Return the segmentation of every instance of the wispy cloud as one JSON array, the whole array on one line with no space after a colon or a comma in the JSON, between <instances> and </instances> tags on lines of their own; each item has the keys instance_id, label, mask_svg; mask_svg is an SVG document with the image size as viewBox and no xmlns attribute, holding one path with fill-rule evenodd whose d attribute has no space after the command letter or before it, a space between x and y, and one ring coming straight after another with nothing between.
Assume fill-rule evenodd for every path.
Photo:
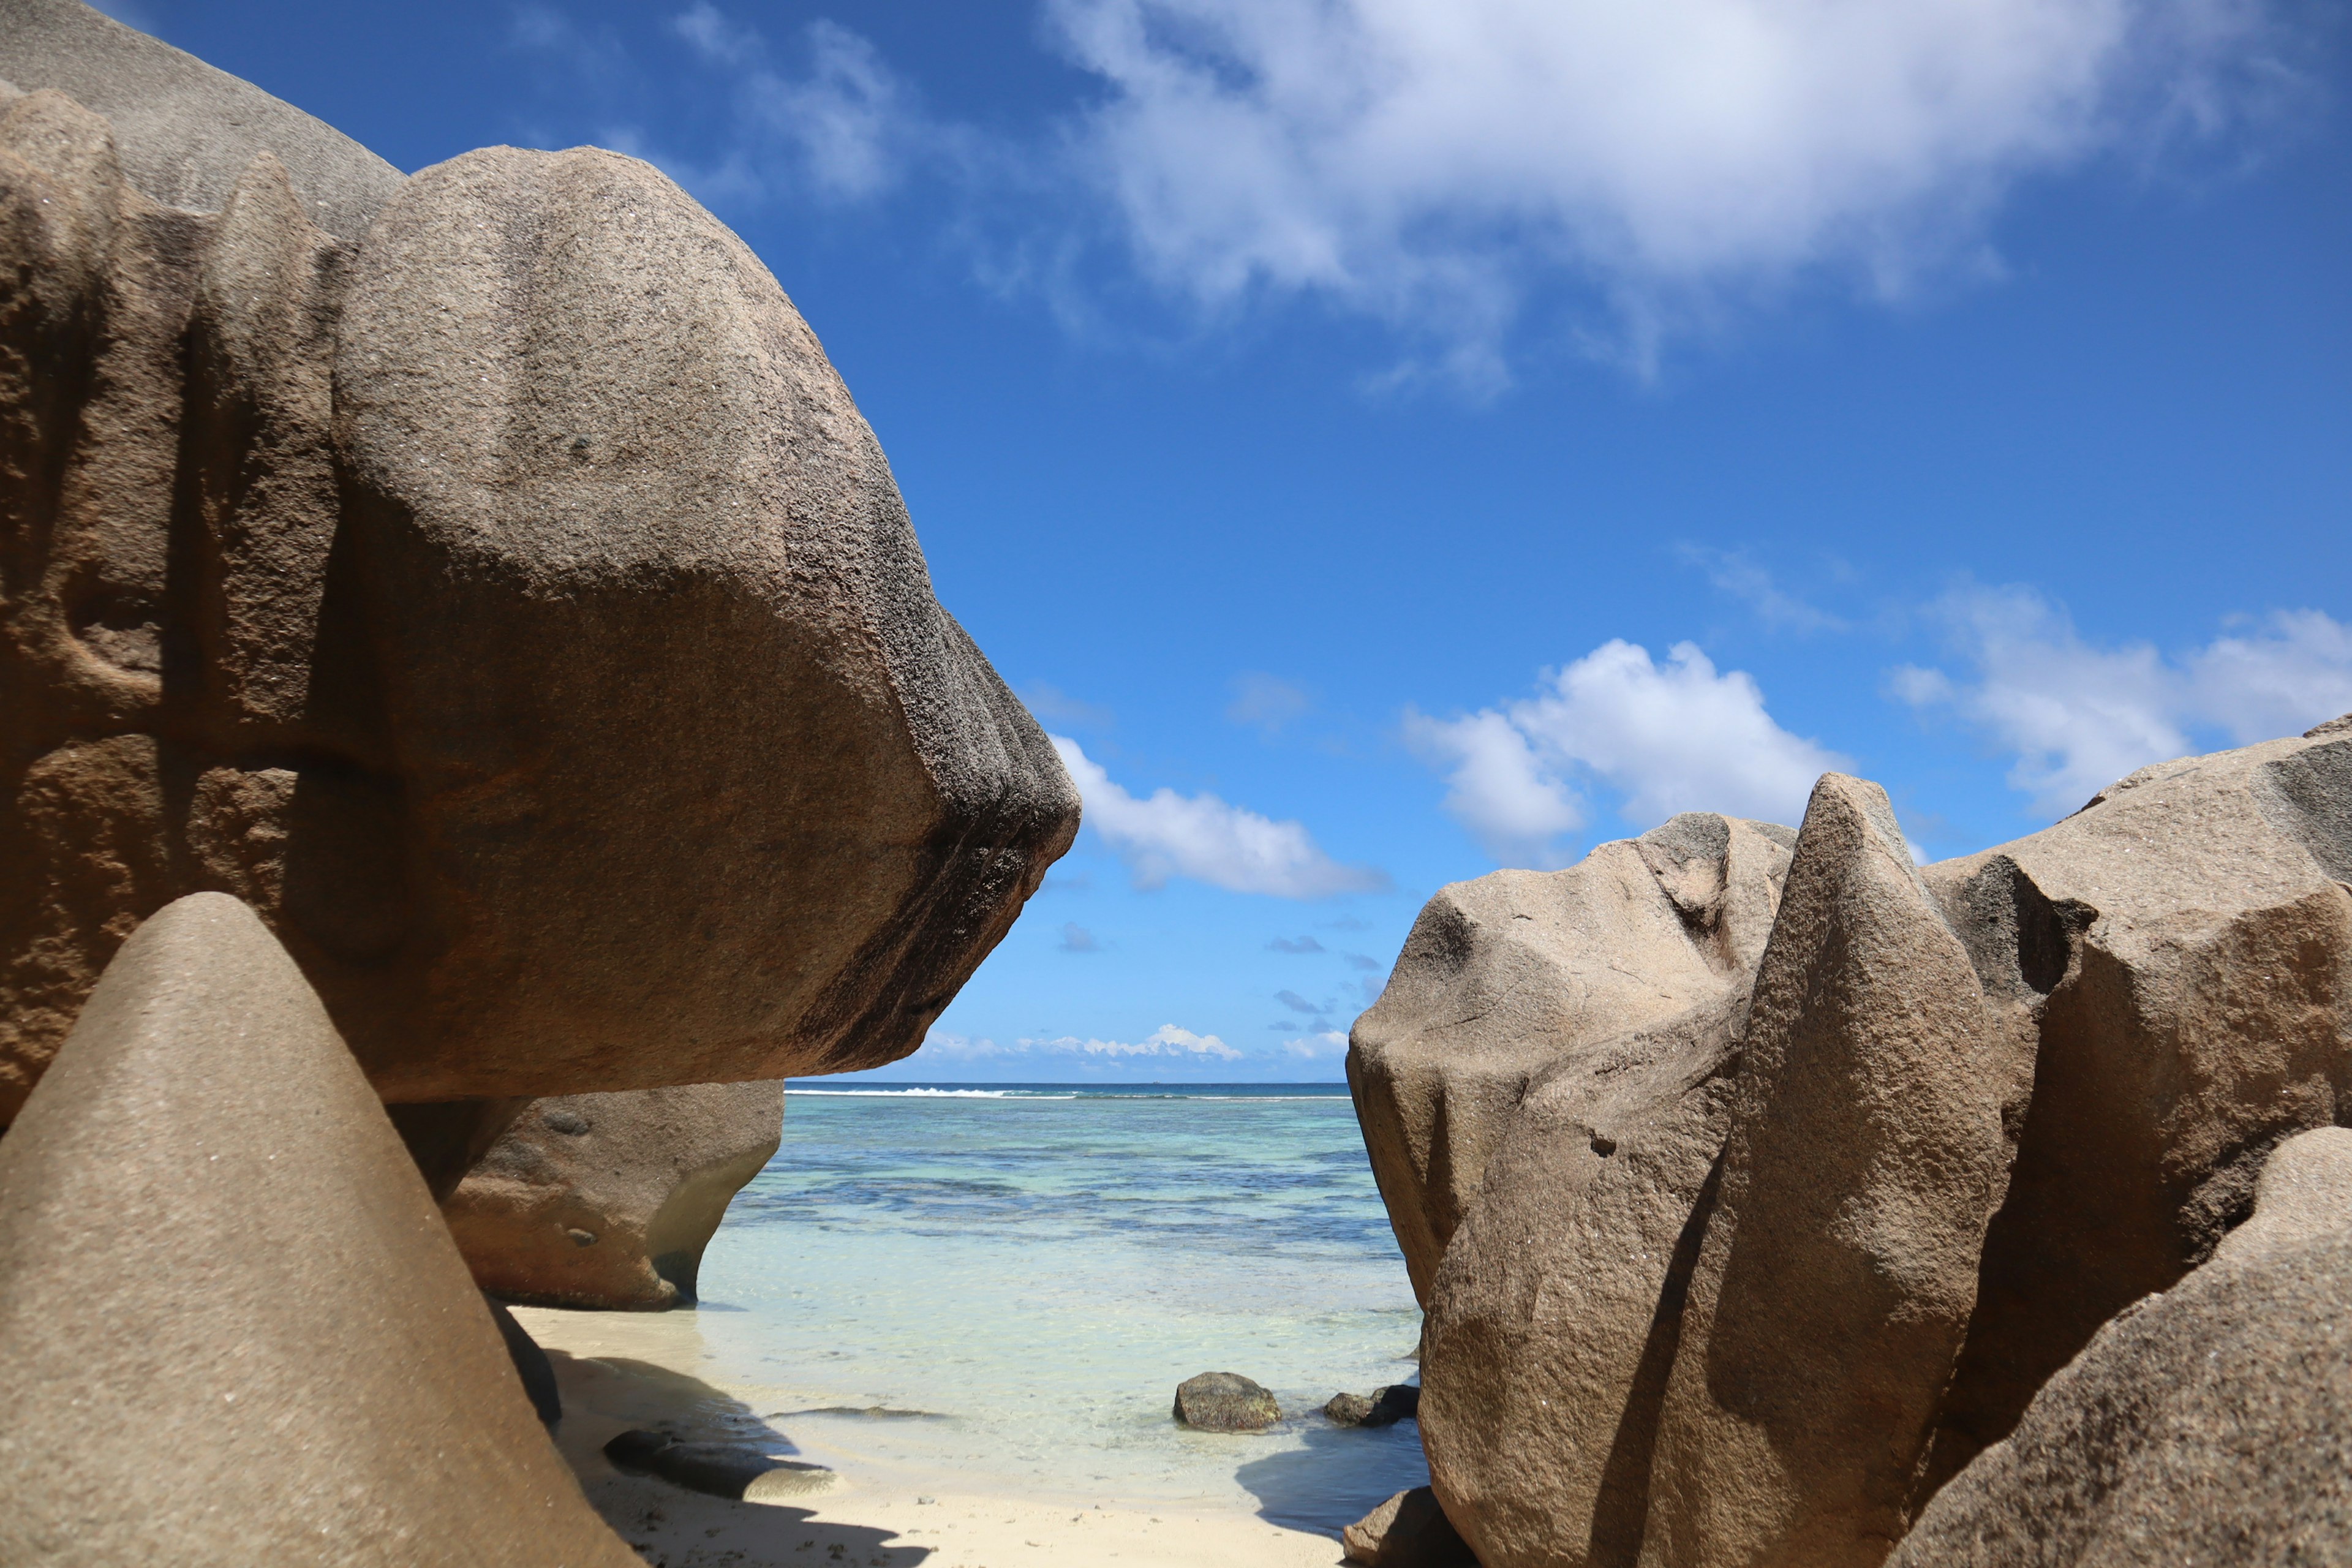
<instances>
[{"instance_id":1,"label":"wispy cloud","mask_svg":"<svg viewBox=\"0 0 2352 1568\"><path fill-rule=\"evenodd\" d=\"M1308 711L1312 702L1307 693L1297 685L1261 672L1244 672L1231 682L1234 696L1225 710L1229 721L1255 727L1269 738Z\"/></svg>"},{"instance_id":2,"label":"wispy cloud","mask_svg":"<svg viewBox=\"0 0 2352 1568\"><path fill-rule=\"evenodd\" d=\"M1745 605L1768 629L1804 634L1846 629L1846 623L1783 588L1769 571L1759 564L1744 551L1726 551L1687 543L1678 546L1676 552L1684 562L1703 571L1714 587Z\"/></svg>"},{"instance_id":3,"label":"wispy cloud","mask_svg":"<svg viewBox=\"0 0 2352 1568\"><path fill-rule=\"evenodd\" d=\"M1062 929L1061 937L1056 945L1060 951L1075 953L1093 953L1102 951L1102 945L1094 933L1085 927L1076 922L1066 922Z\"/></svg>"},{"instance_id":4,"label":"wispy cloud","mask_svg":"<svg viewBox=\"0 0 2352 1568\"><path fill-rule=\"evenodd\" d=\"M1034 716L1045 723L1075 728L1107 730L1115 724L1115 714L1109 708L1074 697L1056 686L1043 682L1032 682L1021 688L1018 694Z\"/></svg>"},{"instance_id":5,"label":"wispy cloud","mask_svg":"<svg viewBox=\"0 0 2352 1568\"><path fill-rule=\"evenodd\" d=\"M1149 890L1180 875L1233 891L1297 899L1315 899L1386 888L1389 879L1373 867L1340 865L1321 849L1305 826L1295 820L1278 821L1227 803L1213 794L1185 795L1165 787L1139 798L1118 784L1072 739L1050 737L1084 798L1084 823L1127 862L1137 887Z\"/></svg>"},{"instance_id":6,"label":"wispy cloud","mask_svg":"<svg viewBox=\"0 0 2352 1568\"><path fill-rule=\"evenodd\" d=\"M1294 954L1323 953L1327 951L1316 938L1309 934L1294 939L1276 937L1266 944L1270 951Z\"/></svg>"},{"instance_id":7,"label":"wispy cloud","mask_svg":"<svg viewBox=\"0 0 2352 1568\"><path fill-rule=\"evenodd\" d=\"M1286 1041L1283 1048L1289 1057L1306 1060L1326 1060L1345 1056L1348 1048L1348 1037L1346 1033L1335 1030L1327 1030Z\"/></svg>"},{"instance_id":8,"label":"wispy cloud","mask_svg":"<svg viewBox=\"0 0 2352 1568\"><path fill-rule=\"evenodd\" d=\"M1619 816L1643 828L1684 810L1706 810L1795 823L1819 774L1848 765L1841 755L1783 730L1768 713L1760 689L1745 671L1719 672L1696 644L1676 643L1660 665L1644 649L1618 638L1539 679L1537 696L1444 721L1408 709L1402 726L1407 743L1427 762L1446 771L1445 808L1502 863L1542 867L1564 863L1557 839L1586 821L1580 787L1601 784L1622 795Z\"/></svg>"},{"instance_id":9,"label":"wispy cloud","mask_svg":"<svg viewBox=\"0 0 2352 1568\"><path fill-rule=\"evenodd\" d=\"M1330 1011L1328 1005L1318 1005L1303 997L1294 991L1285 989L1275 994L1274 999L1281 1003L1293 1012L1307 1017L1318 1017Z\"/></svg>"},{"instance_id":10,"label":"wispy cloud","mask_svg":"<svg viewBox=\"0 0 2352 1568\"><path fill-rule=\"evenodd\" d=\"M2082 638L2064 610L2032 587L1969 585L1948 593L1934 607L1965 672L1957 679L1940 667L1898 666L1887 678L1892 694L1917 709L1952 710L2017 758L2008 778L2045 816L2070 812L2102 787L2141 766L2197 750L2192 732L2205 730L2241 744L2293 733L2352 709L2352 628L2316 610L2276 611L2242 634L2226 635L2170 658L2145 641L2102 647Z\"/></svg>"},{"instance_id":11,"label":"wispy cloud","mask_svg":"<svg viewBox=\"0 0 2352 1568\"><path fill-rule=\"evenodd\" d=\"M1215 1035L1201 1035L1169 1023L1140 1040L1131 1042L1070 1036L1045 1038L1022 1037L1005 1045L992 1039L934 1031L927 1037L923 1048L929 1057L952 1060L974 1060L1037 1056L1111 1060L1157 1058L1228 1061L1242 1059L1243 1054Z\"/></svg>"}]
</instances>

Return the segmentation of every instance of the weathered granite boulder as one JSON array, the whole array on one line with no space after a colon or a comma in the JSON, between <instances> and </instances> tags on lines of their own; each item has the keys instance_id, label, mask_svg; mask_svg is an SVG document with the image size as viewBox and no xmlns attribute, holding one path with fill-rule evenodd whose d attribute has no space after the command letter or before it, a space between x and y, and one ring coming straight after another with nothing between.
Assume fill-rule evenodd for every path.
<instances>
[{"instance_id":1,"label":"weathered granite boulder","mask_svg":"<svg viewBox=\"0 0 2352 1568\"><path fill-rule=\"evenodd\" d=\"M2339 721L2307 736L2151 766L2112 786L2075 816L2014 844L1927 868L1994 993L2018 997L2039 1040L2036 1073L2006 1202L1986 1237L1978 1309L1942 1418L1923 1495L2011 1428L2036 1391L2126 1305L2180 1280L2246 1213L2262 1161L2283 1138L2352 1116L2352 728Z\"/></svg>"},{"instance_id":2,"label":"weathered granite boulder","mask_svg":"<svg viewBox=\"0 0 2352 1568\"><path fill-rule=\"evenodd\" d=\"M1280 1421L1281 1411L1274 1394L1254 1380L1233 1373L1213 1372L1195 1375L1178 1385L1173 1405L1173 1418L1181 1425L1202 1430L1217 1432L1252 1432L1265 1430Z\"/></svg>"},{"instance_id":3,"label":"weathered granite boulder","mask_svg":"<svg viewBox=\"0 0 2352 1568\"><path fill-rule=\"evenodd\" d=\"M2283 1564L2340 1562L2352 1548L2352 1132L2330 1126L2283 1142L2263 1167L2251 1219L2222 1239L2213 1258L2167 1290L2145 1297L2112 1319L2036 1394L2016 1428L1973 1460L1936 1496L1892 1558L1892 1568L2060 1568L2094 1563L2114 1568L2169 1568L2179 1563Z\"/></svg>"},{"instance_id":4,"label":"weathered granite boulder","mask_svg":"<svg viewBox=\"0 0 2352 1568\"><path fill-rule=\"evenodd\" d=\"M1431 1489L1423 1486L1395 1494L1342 1532L1343 1560L1372 1568L1478 1568L1477 1560L1450 1522Z\"/></svg>"},{"instance_id":5,"label":"weathered granite boulder","mask_svg":"<svg viewBox=\"0 0 2352 1568\"><path fill-rule=\"evenodd\" d=\"M1688 813L1634 840L1601 845L1575 868L1550 873L1508 870L1443 889L1417 919L1380 1000L1352 1027L1347 1069L1371 1162L1416 1292L1425 1306L1441 1256L1475 1194L1485 1165L1532 1079L1551 1064L1601 1042L1719 997L1751 975L1769 928L1794 837L1784 826Z\"/></svg>"},{"instance_id":6,"label":"weathered granite boulder","mask_svg":"<svg viewBox=\"0 0 2352 1568\"><path fill-rule=\"evenodd\" d=\"M119 952L55 1063L0 1147L0 1562L94 1568L140 1563L204 1565L290 1563L395 1568L426 1562L627 1567L637 1559L593 1513L539 1422L491 1317L376 1098L297 968L251 911L226 896L204 893L154 914Z\"/></svg>"},{"instance_id":7,"label":"weathered granite boulder","mask_svg":"<svg viewBox=\"0 0 2352 1568\"><path fill-rule=\"evenodd\" d=\"M2033 1060L2029 1047L1993 1025L1966 949L1940 913L1877 785L1831 773L1813 791L1742 1036L1718 1192L1692 1273L1653 1452L1643 1560L1661 1563L1835 1568L1876 1564L1903 1530L1912 1487L1975 1304L1978 1253L2003 1194Z\"/></svg>"},{"instance_id":8,"label":"weathered granite boulder","mask_svg":"<svg viewBox=\"0 0 2352 1568\"><path fill-rule=\"evenodd\" d=\"M1531 1079L1436 1274L1424 1335L1422 1433L1438 1497L1487 1565L1877 1563L1948 1477L2013 1427L2030 1398L2120 1310L2181 1279L2248 1211L2255 1173L2281 1140L2352 1113L2352 726L2338 721L2305 737L2144 769L2063 823L2007 847L1916 872L1874 787L1831 778L1817 794L1757 982L1563 1056ZM1402 1235L1418 1220L1412 1193L1389 1198Z\"/></svg>"},{"instance_id":9,"label":"weathered granite boulder","mask_svg":"<svg viewBox=\"0 0 2352 1568\"><path fill-rule=\"evenodd\" d=\"M793 1076L902 1057L1007 926L1075 831L1078 798L1042 733L936 599L887 461L812 333L756 257L655 169L607 153L477 152L406 180L291 109L63 0L0 0L0 58L17 85L76 85L127 116L127 131L56 89L0 98L0 1122L22 1103L112 952L139 920L187 891L222 889L252 903L291 952L388 1102L442 1102Z\"/></svg>"},{"instance_id":10,"label":"weathered granite boulder","mask_svg":"<svg viewBox=\"0 0 2352 1568\"><path fill-rule=\"evenodd\" d=\"M779 1145L784 1091L782 1083L753 1082L541 1099L526 1107L442 1205L450 1229L478 1283L503 1298L545 1306L654 1310L694 1302L700 1257L735 1194L761 1169Z\"/></svg>"}]
</instances>

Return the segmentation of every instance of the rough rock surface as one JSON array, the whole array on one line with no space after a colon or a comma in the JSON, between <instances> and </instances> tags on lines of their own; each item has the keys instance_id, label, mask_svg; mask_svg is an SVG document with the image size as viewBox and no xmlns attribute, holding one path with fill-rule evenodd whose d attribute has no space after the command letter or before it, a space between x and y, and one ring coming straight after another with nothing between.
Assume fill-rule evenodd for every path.
<instances>
[{"instance_id":1,"label":"rough rock surface","mask_svg":"<svg viewBox=\"0 0 2352 1568\"><path fill-rule=\"evenodd\" d=\"M1173 1418L1181 1424L1202 1430L1220 1432L1256 1432L1271 1426L1282 1418L1278 1404L1269 1390L1247 1377L1230 1373L1213 1372L1195 1375L1178 1385L1174 1400Z\"/></svg>"},{"instance_id":2,"label":"rough rock surface","mask_svg":"<svg viewBox=\"0 0 2352 1568\"><path fill-rule=\"evenodd\" d=\"M2094 1563L2114 1568L2168 1568L2179 1563L2277 1565L2341 1562L2352 1548L2352 1131L2332 1127L2302 1133L2279 1145L2262 1170L2252 1217L2221 1241L2214 1257L2171 1289L2126 1307L2035 1395L2014 1431L1977 1458L1934 1499L1892 1559L1892 1568L2059 1568Z\"/></svg>"},{"instance_id":3,"label":"rough rock surface","mask_svg":"<svg viewBox=\"0 0 2352 1568\"><path fill-rule=\"evenodd\" d=\"M0 1513L0 1562L64 1565L310 1563L400 1568L425 1562L628 1567L637 1559L593 1513L537 1419L488 1311L375 1097L298 970L250 910L211 893L178 901L149 920L117 956L54 1067L0 1146L0 1468L10 1502Z\"/></svg>"},{"instance_id":4,"label":"rough rock surface","mask_svg":"<svg viewBox=\"0 0 2352 1568\"><path fill-rule=\"evenodd\" d=\"M2009 846L1914 873L1875 787L1832 778L1817 796L1751 1000L1736 977L1711 999L1560 1054L1528 1080L1437 1272L1424 1331L1422 1433L1436 1492L1487 1565L1876 1563L1946 1479L2014 1426L2029 1400L2122 1309L2179 1282L2248 1211L2256 1173L2281 1140L2352 1115L2352 723L2340 720L2303 737L2143 769L2063 823ZM1401 1237L1426 1221L1421 1191L1383 1184ZM1481 940L1450 889L1415 930L1421 941L1444 914ZM1572 984L1559 997L1509 996L1528 1017L1579 1000ZM1389 1132L1365 1115L1376 1163Z\"/></svg>"},{"instance_id":5,"label":"rough rock surface","mask_svg":"<svg viewBox=\"0 0 2352 1568\"><path fill-rule=\"evenodd\" d=\"M1794 835L1779 826L1688 813L1634 840L1601 845L1576 867L1559 872L1503 871L1442 889L1418 917L1381 999L1352 1028L1347 1069L1372 1164L1418 1298L1426 1305L1440 1259L1477 1191L1485 1166L1533 1079L1559 1059L1722 996L1753 973L1769 929Z\"/></svg>"},{"instance_id":6,"label":"rough rock surface","mask_svg":"<svg viewBox=\"0 0 2352 1568\"><path fill-rule=\"evenodd\" d=\"M1343 1560L1372 1568L1478 1568L1477 1561L1447 1518L1432 1489L1423 1486L1395 1494L1342 1532Z\"/></svg>"},{"instance_id":7,"label":"rough rock surface","mask_svg":"<svg viewBox=\"0 0 2352 1568\"><path fill-rule=\"evenodd\" d=\"M1919 876L1882 790L1832 773L1812 793L1744 1030L1718 1192L1691 1275L1677 1353L1658 1416L1642 1560L1660 1564L1864 1568L1879 1562L1907 1523L1906 1507L1976 1300L1976 1257L2005 1187L2032 1057L1992 1021L1968 953Z\"/></svg>"},{"instance_id":8,"label":"rough rock surface","mask_svg":"<svg viewBox=\"0 0 2352 1568\"><path fill-rule=\"evenodd\" d=\"M762 1083L683 1086L622 1093L548 1098L530 1103L444 1204L444 1214L478 1283L503 1298L542 1305L652 1310L694 1301L700 1256L735 1194L761 1169L779 1145L783 1085Z\"/></svg>"},{"instance_id":9,"label":"rough rock surface","mask_svg":"<svg viewBox=\"0 0 2352 1568\"><path fill-rule=\"evenodd\" d=\"M1077 796L1043 734L937 601L887 461L804 321L746 247L654 169L609 153L485 150L396 183L305 117L61 0L0 0L17 80L79 79L56 53L85 36L153 67L155 127L123 140L101 115L52 89L0 101L0 1122L14 1115L113 952L139 920L187 891L226 890L252 904L288 946L387 1101L443 1102L759 1079L876 1065L910 1051L1076 831ZM152 173L158 145L185 152L184 184ZM229 129L190 142L181 124L218 113ZM216 210L161 205L141 181Z\"/></svg>"},{"instance_id":10,"label":"rough rock surface","mask_svg":"<svg viewBox=\"0 0 2352 1568\"><path fill-rule=\"evenodd\" d=\"M1931 1488L2010 1430L2037 1390L2126 1304L2173 1285L2245 1214L2263 1157L2284 1137L2352 1116L2352 735L2339 721L2307 736L2154 765L2112 786L2074 816L1996 850L1927 868L1995 994L2008 994L2039 1039L2038 1067L2006 1202L1986 1238L1979 1300L1924 1486Z\"/></svg>"},{"instance_id":11,"label":"rough rock surface","mask_svg":"<svg viewBox=\"0 0 2352 1568\"><path fill-rule=\"evenodd\" d=\"M404 177L399 170L339 132L253 86L74 0L0 0L0 76L23 92L54 89L111 121L125 175L159 205L211 213L225 207L255 157L268 151L285 168L308 219L345 244L354 244Z\"/></svg>"}]
</instances>

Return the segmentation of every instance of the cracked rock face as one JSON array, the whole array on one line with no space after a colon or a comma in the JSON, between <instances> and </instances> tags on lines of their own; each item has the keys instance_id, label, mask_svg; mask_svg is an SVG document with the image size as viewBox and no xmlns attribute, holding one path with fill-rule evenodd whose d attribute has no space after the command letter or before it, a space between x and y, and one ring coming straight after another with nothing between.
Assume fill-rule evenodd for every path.
<instances>
[{"instance_id":1,"label":"cracked rock face","mask_svg":"<svg viewBox=\"0 0 2352 1568\"><path fill-rule=\"evenodd\" d=\"M1760 964L1696 992L1690 952L1661 940L1628 845L1604 846L1571 874L1500 873L1433 900L1350 1058L1369 1147L1406 1256L1441 1249L1426 1295L1422 1428L1437 1497L1487 1566L1878 1563L1955 1474L1992 1478L2070 1453L2095 1470L2110 1458L2084 1434L2019 1423L2106 1325L2229 1247L2281 1142L2352 1115L2352 725L2339 720L2303 737L2143 769L2053 827L1991 851L1915 870L1878 790L1856 779L1824 778L1766 921ZM2111 1352L2072 1419L2162 1400L2154 1350ZM1576 965L1530 962L1535 888L1574 896L1551 921L1587 942ZM2165 1552L2116 1561L2178 1560L2212 1535L2219 1505L2195 1504ZM1423 1085L1409 1099L1381 1088L1405 1076L1378 1058L1403 1039ZM2057 1489L2052 1510L2092 1516L2091 1491ZM1657 1011L1591 1002L1633 993L1646 978ZM2259 1358L2262 1344L2219 1336L2210 1354ZM2179 1332L2218 1334L2218 1317L2181 1310ZM2002 1536L1981 1489L1969 1527ZM2063 1562L2003 1548L1965 1562ZM1418 1044L1451 1037L1453 1061Z\"/></svg>"},{"instance_id":2,"label":"cracked rock face","mask_svg":"<svg viewBox=\"0 0 2352 1568\"><path fill-rule=\"evenodd\" d=\"M387 1101L432 1102L763 1079L876 1065L910 1052L1076 832L1077 796L1041 731L937 600L887 461L811 331L756 257L657 171L611 153L483 150L405 179L310 118L66 0L0 0L0 57L20 92L0 88L0 1121L22 1103L111 953L142 918L184 892L220 889L250 902L293 954ZM80 82L75 50L104 47L146 85L108 119L46 81Z\"/></svg>"}]
</instances>

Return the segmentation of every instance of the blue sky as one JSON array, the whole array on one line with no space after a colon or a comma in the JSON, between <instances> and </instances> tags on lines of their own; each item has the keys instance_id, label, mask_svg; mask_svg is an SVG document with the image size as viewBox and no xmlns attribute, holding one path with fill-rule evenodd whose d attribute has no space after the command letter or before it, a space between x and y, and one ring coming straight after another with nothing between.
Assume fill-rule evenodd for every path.
<instances>
[{"instance_id":1,"label":"blue sky","mask_svg":"<svg viewBox=\"0 0 2352 1568\"><path fill-rule=\"evenodd\" d=\"M1422 902L1439 886L1505 865L1555 866L1684 808L1795 818L1823 766L1879 780L1921 853L1941 858L2032 831L2146 761L2294 731L2352 706L2352 45L2338 10L2274 0L1156 0L841 4L118 0L108 8L323 117L410 170L487 143L611 145L659 163L761 252L817 331L890 453L944 601L1058 738L1088 795L1089 829L899 1079L1327 1079Z\"/></svg>"}]
</instances>

